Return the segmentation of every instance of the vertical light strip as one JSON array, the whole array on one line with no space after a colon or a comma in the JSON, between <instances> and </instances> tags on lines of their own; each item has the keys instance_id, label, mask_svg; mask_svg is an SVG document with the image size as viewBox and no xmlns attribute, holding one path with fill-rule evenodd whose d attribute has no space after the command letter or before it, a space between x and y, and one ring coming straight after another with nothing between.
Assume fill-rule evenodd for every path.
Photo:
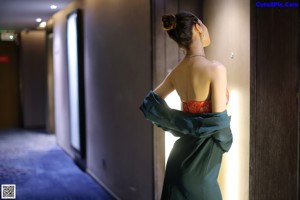
<instances>
[{"instance_id":1,"label":"vertical light strip","mask_svg":"<svg viewBox=\"0 0 300 200\"><path fill-rule=\"evenodd\" d=\"M224 163L226 166L226 182L225 186L226 191L224 194L225 198L223 199L234 200L238 200L240 188L239 187L240 170L239 165L240 167L239 158L239 153L242 149L239 147L239 143L237 142L241 139L239 139L240 123L239 103L239 95L237 90L231 90L230 93L230 99L228 107L228 114L231 115L231 128L233 136L233 143L231 148L227 154L226 155L226 159L224 159Z\"/></svg>"},{"instance_id":2,"label":"vertical light strip","mask_svg":"<svg viewBox=\"0 0 300 200\"><path fill-rule=\"evenodd\" d=\"M70 115L70 129L71 133L70 137L72 146L79 151L81 151L80 146L80 129L79 106L79 97L78 62L78 55L77 36L77 15L78 14L74 13L73 14L69 16L67 24L67 34L68 56L68 69L69 89L69 93Z\"/></svg>"},{"instance_id":3,"label":"vertical light strip","mask_svg":"<svg viewBox=\"0 0 300 200\"><path fill-rule=\"evenodd\" d=\"M177 137L173 136L170 132L165 132L165 165L167 162L167 158L168 158L170 153L172 149L174 144L179 137ZM167 96L165 100L169 107L175 109L180 110L181 108L181 101L179 96L176 91L174 91Z\"/></svg>"}]
</instances>

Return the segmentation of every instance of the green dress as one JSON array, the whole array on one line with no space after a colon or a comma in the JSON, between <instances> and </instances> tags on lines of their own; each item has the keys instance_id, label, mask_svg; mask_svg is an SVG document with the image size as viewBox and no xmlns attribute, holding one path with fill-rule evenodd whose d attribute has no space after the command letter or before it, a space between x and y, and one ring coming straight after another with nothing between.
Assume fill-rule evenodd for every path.
<instances>
[{"instance_id":1,"label":"green dress","mask_svg":"<svg viewBox=\"0 0 300 200\"><path fill-rule=\"evenodd\" d=\"M223 153L229 151L233 140L230 128L230 116L227 115L227 111L217 113L199 114L194 114L180 111L169 108L165 101L159 96L151 90L140 107L146 118L159 127L175 135L180 137L175 143L168 159L166 169L161 200L221 200L222 196L220 190L217 180L220 168Z\"/></svg>"}]
</instances>

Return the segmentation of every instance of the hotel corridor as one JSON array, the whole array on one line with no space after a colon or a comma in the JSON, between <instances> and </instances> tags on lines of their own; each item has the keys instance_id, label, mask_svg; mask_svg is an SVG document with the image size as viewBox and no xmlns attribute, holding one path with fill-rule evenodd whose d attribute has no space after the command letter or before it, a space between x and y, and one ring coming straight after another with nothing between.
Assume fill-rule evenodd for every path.
<instances>
[{"instance_id":1,"label":"hotel corridor","mask_svg":"<svg viewBox=\"0 0 300 200\"><path fill-rule=\"evenodd\" d=\"M229 96L227 111L230 116L233 141L231 150L223 156L218 178L223 200L300 200L300 16L298 0L267 2L247 0L175 0L117 0L1 0L0 13L0 184L16 184L16 200L160 200L166 171L166 163L174 143L178 138L155 126L145 118L139 107L148 92L155 89L176 66L187 56L185 51L172 40L162 25L162 15L190 11L201 20L208 30L211 41L205 48L207 63L219 62L226 67ZM181 110L183 101L175 91L167 98L170 107ZM191 80L177 81L185 85Z\"/></svg>"}]
</instances>

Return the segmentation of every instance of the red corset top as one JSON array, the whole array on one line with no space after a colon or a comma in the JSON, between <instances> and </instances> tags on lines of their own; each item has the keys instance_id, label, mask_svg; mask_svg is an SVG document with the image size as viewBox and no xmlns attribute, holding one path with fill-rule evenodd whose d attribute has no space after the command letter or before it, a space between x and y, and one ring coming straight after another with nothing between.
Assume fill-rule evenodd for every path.
<instances>
[{"instance_id":1,"label":"red corset top","mask_svg":"<svg viewBox=\"0 0 300 200\"><path fill-rule=\"evenodd\" d=\"M186 102L182 102L182 109L184 112L195 113L203 113L201 114L211 113L212 111L212 105L211 100L201 101L197 101L189 100ZM229 99L229 91L227 90L226 94L227 100L226 104L228 103Z\"/></svg>"}]
</instances>

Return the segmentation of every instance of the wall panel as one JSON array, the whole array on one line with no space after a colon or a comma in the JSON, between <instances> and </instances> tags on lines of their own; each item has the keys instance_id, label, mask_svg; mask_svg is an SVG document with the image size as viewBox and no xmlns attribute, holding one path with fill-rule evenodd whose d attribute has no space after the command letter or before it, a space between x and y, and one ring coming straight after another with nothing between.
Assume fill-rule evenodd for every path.
<instances>
[{"instance_id":1,"label":"wall panel","mask_svg":"<svg viewBox=\"0 0 300 200\"><path fill-rule=\"evenodd\" d=\"M16 128L21 126L20 100L19 87L19 78L18 55L18 51L19 49L15 42L0 42L0 58L1 56L0 63L0 113L2 113L0 116L0 128Z\"/></svg>"},{"instance_id":2,"label":"wall panel","mask_svg":"<svg viewBox=\"0 0 300 200\"><path fill-rule=\"evenodd\" d=\"M151 88L152 81L151 64L151 29L150 2L145 0L122 1L96 0L86 0L84 14L85 74L87 142L87 165L90 172L117 196L122 199L153 199L153 150L152 127L150 123L144 119L143 115L138 108L143 98Z\"/></svg>"},{"instance_id":3,"label":"wall panel","mask_svg":"<svg viewBox=\"0 0 300 200\"><path fill-rule=\"evenodd\" d=\"M21 92L22 104L23 124L25 128L45 128L46 124L47 88L47 75L46 54L46 50L45 43L46 45L45 31L22 31L20 38L21 43L20 50L20 59L21 81Z\"/></svg>"},{"instance_id":4,"label":"wall panel","mask_svg":"<svg viewBox=\"0 0 300 200\"><path fill-rule=\"evenodd\" d=\"M252 86L251 91L251 131L251 150L250 199L260 200L271 199L277 200L282 199L299 199L299 131L298 127L299 119L297 94L299 81L299 59L296 57L299 56L299 17L298 8L282 8L278 7L264 8L256 8L253 0L251 7L251 26L252 30L251 35L251 52L252 56L251 65L251 82Z\"/></svg>"}]
</instances>

